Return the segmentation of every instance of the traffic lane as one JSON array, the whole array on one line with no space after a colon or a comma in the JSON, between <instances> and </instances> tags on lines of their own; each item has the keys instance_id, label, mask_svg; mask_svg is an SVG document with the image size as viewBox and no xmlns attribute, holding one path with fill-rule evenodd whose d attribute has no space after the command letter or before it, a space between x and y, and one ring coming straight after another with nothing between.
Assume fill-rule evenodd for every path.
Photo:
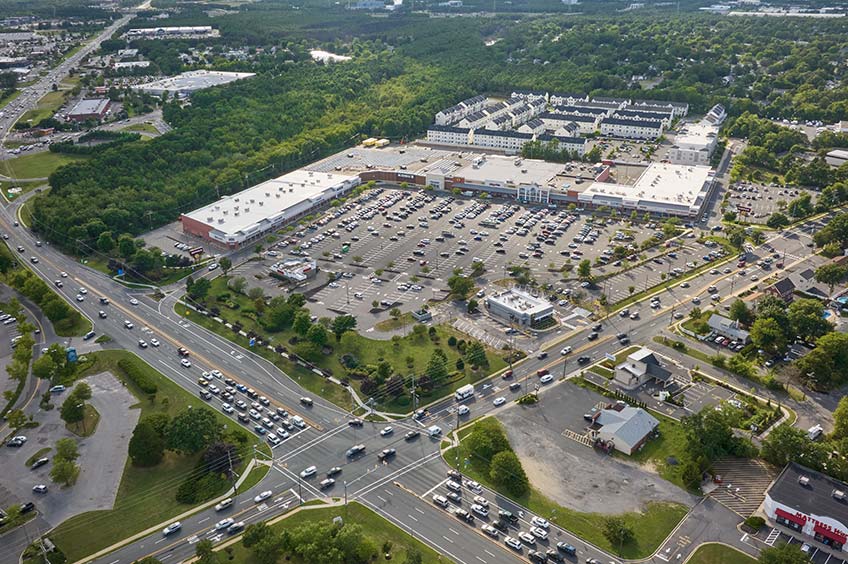
<instances>
[{"instance_id":1,"label":"traffic lane","mask_svg":"<svg viewBox=\"0 0 848 564\"><path fill-rule=\"evenodd\" d=\"M382 499L378 493L374 492L360 500L367 506L414 537L422 541L459 564L475 564L513 563L522 561L520 555L505 547L501 541L488 538L476 527L470 525L450 515L445 511L406 492L401 488L397 488L397 494Z\"/></svg>"}]
</instances>

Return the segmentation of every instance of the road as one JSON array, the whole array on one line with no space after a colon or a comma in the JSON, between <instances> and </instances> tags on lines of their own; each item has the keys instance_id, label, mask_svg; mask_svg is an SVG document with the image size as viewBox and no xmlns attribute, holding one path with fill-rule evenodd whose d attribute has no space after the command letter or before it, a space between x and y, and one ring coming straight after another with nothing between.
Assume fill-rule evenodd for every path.
<instances>
[{"instance_id":1,"label":"road","mask_svg":"<svg viewBox=\"0 0 848 564\"><path fill-rule=\"evenodd\" d=\"M434 491L444 493L447 466L439 455L439 441L423 434L407 442L404 433L438 423L446 433L459 421L454 400L448 398L429 407L430 415L421 421L405 420L394 422L394 433L384 437L378 432L386 423L365 423L361 429L347 425L351 415L318 397L311 408L303 407L298 400L307 393L267 361L206 330L158 308L160 304L88 268L48 246L36 247L34 235L12 224L19 200L0 211L0 229L9 234L10 248L25 247L20 257L39 256L38 264L27 264L47 282L64 281L58 293L93 321L96 333L110 335L117 346L133 351L192 394L198 392L197 381L202 371L221 370L223 378L231 378L268 397L272 405L301 416L310 425L273 449L273 469L261 485L240 494L232 512L245 521L269 518L287 511L300 501L331 496L359 501L458 563L514 562L520 555L509 550L501 542L486 537L476 525L473 529L429 501ZM663 306L657 310L642 308L640 319L610 317L597 341L586 341L585 331L570 335L550 349L547 358L530 357L516 369L516 378L525 388L537 385L536 371L546 369L558 375L577 371L576 356L587 356L597 361L621 348L613 334L626 331L633 342L647 342L670 322L672 310L683 313L694 307L691 297L704 294L709 284L725 299L756 284L749 279L752 269L742 278L734 272L717 278L704 275L690 281L690 288L671 287L661 292ZM158 530L96 561L108 564L125 564L149 554L178 561L190 554L197 539L217 535L209 529L220 517L211 508L184 520L182 531L165 539ZM697 514L683 522L677 534L690 529L699 539L733 541L735 517L721 514L723 507L702 509L709 515ZM787 267L807 260L809 234L803 229L796 229L769 239L767 245L786 255ZM498 396L513 397L501 380L495 379L478 387L478 394L470 404L473 418L497 410L491 400ZM590 556L608 563L616 559L554 527L550 539L566 541L578 547L581 561ZM483 490L482 494L495 507L507 508L529 520L531 513L494 493ZM335 465L343 469L334 486L327 493L317 487L323 473ZM182 367L175 349L180 346L189 349L192 367ZM271 503L253 504L252 497L264 489L274 493ZM397 449L397 455L386 462L377 461L376 452L389 447ZM23 546L8 546L0 550L0 562L10 560ZM358 442L366 446L364 455L350 459L344 452ZM303 481L298 477L299 472L312 465L317 466L317 475ZM702 525L705 518L728 526L706 532ZM557 352L562 345L571 345L575 351L564 358ZM149 343L154 337L162 344L140 349L139 338ZM220 409L221 401L215 396L209 404ZM82 302L76 299L81 287L86 289ZM101 304L98 297L108 297L109 305ZM107 318L97 317L102 309Z\"/></svg>"},{"instance_id":2,"label":"road","mask_svg":"<svg viewBox=\"0 0 848 564\"><path fill-rule=\"evenodd\" d=\"M52 90L52 85L57 84L68 75L70 69L74 68L90 53L99 48L102 41L111 37L117 29L129 22L136 14L131 13L114 22L78 51L52 68L49 72L34 83L22 89L22 93L14 101L3 108L4 112L0 120L0 147L4 144L9 133L14 125L27 111L34 109L40 99Z\"/></svg>"}]
</instances>

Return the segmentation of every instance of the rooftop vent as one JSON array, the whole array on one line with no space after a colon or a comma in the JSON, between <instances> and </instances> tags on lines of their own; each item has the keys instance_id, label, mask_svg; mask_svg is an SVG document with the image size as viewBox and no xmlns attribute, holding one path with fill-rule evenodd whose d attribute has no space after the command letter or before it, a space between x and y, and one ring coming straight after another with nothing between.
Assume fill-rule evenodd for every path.
<instances>
[{"instance_id":1,"label":"rooftop vent","mask_svg":"<svg viewBox=\"0 0 848 564\"><path fill-rule=\"evenodd\" d=\"M799 484L805 487L809 486L810 482L810 480L809 476L803 475L798 478L798 480Z\"/></svg>"},{"instance_id":2,"label":"rooftop vent","mask_svg":"<svg viewBox=\"0 0 848 564\"><path fill-rule=\"evenodd\" d=\"M834 489L832 493L832 497L835 499L839 501L845 501L846 497L846 495L844 491L836 489Z\"/></svg>"}]
</instances>

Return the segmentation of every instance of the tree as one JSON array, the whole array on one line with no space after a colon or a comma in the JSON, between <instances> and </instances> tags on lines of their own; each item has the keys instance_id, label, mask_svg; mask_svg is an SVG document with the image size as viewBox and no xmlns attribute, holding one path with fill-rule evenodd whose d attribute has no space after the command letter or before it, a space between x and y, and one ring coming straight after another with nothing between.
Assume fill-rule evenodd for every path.
<instances>
[{"instance_id":1,"label":"tree","mask_svg":"<svg viewBox=\"0 0 848 564\"><path fill-rule=\"evenodd\" d=\"M232 267L233 266L231 258L225 256L220 258L218 262L220 268L225 276Z\"/></svg>"},{"instance_id":2,"label":"tree","mask_svg":"<svg viewBox=\"0 0 848 564\"><path fill-rule=\"evenodd\" d=\"M423 564L423 559L422 555L416 548L409 548L407 551L406 557L403 564Z\"/></svg>"},{"instance_id":3,"label":"tree","mask_svg":"<svg viewBox=\"0 0 848 564\"><path fill-rule=\"evenodd\" d=\"M392 318L396 320L400 318L401 314L401 311L398 307L394 307L390 309L389 313Z\"/></svg>"},{"instance_id":4,"label":"tree","mask_svg":"<svg viewBox=\"0 0 848 564\"><path fill-rule=\"evenodd\" d=\"M326 345L328 341L328 335L326 330L322 324L312 324L308 330L306 337L308 341L319 347L322 347Z\"/></svg>"},{"instance_id":5,"label":"tree","mask_svg":"<svg viewBox=\"0 0 848 564\"><path fill-rule=\"evenodd\" d=\"M81 421L84 419L85 407L85 403L81 400L71 393L62 404L60 410L60 418L67 423L76 423Z\"/></svg>"},{"instance_id":6,"label":"tree","mask_svg":"<svg viewBox=\"0 0 848 564\"><path fill-rule=\"evenodd\" d=\"M425 369L425 373L430 379L434 386L437 387L448 378L447 360L444 354L440 349L436 349L431 356ZM424 326L415 326L419 328Z\"/></svg>"},{"instance_id":7,"label":"tree","mask_svg":"<svg viewBox=\"0 0 848 564\"><path fill-rule=\"evenodd\" d=\"M240 294L243 293L247 285L247 280L241 276L230 279L228 283L228 287L235 292Z\"/></svg>"},{"instance_id":8,"label":"tree","mask_svg":"<svg viewBox=\"0 0 848 564\"><path fill-rule=\"evenodd\" d=\"M149 418L144 418L136 425L129 443L128 453L134 465L141 467L147 467L154 466L160 463L164 455L165 446L165 442L163 438L153 425Z\"/></svg>"},{"instance_id":9,"label":"tree","mask_svg":"<svg viewBox=\"0 0 848 564\"><path fill-rule=\"evenodd\" d=\"M490 466L489 475L493 482L501 486L511 495L519 498L525 496L530 490L530 483L518 457L510 450L505 450L495 454L491 461Z\"/></svg>"},{"instance_id":10,"label":"tree","mask_svg":"<svg viewBox=\"0 0 848 564\"><path fill-rule=\"evenodd\" d=\"M143 558L134 562L133 564L161 564L163 563L159 560L153 557L148 556L148 557Z\"/></svg>"},{"instance_id":11,"label":"tree","mask_svg":"<svg viewBox=\"0 0 848 564\"><path fill-rule=\"evenodd\" d=\"M339 315L334 318L330 327L332 332L335 336L337 342L340 341L343 334L356 328L357 322L356 318L351 315Z\"/></svg>"},{"instance_id":12,"label":"tree","mask_svg":"<svg viewBox=\"0 0 848 564\"><path fill-rule=\"evenodd\" d=\"M489 419L483 419L474 425L472 432L463 440L469 453L477 460L484 463L489 463L497 453L511 449L508 439L500 423L495 420Z\"/></svg>"},{"instance_id":13,"label":"tree","mask_svg":"<svg viewBox=\"0 0 848 564\"><path fill-rule=\"evenodd\" d=\"M258 523L250 525L246 528L243 537L242 542L245 548L251 548L263 540L268 538L274 534L270 527L264 522L258 522Z\"/></svg>"},{"instance_id":14,"label":"tree","mask_svg":"<svg viewBox=\"0 0 848 564\"><path fill-rule=\"evenodd\" d=\"M848 396L843 396L840 400L836 408L833 412L834 427L833 434L833 439L843 439L848 437Z\"/></svg>"},{"instance_id":15,"label":"tree","mask_svg":"<svg viewBox=\"0 0 848 564\"><path fill-rule=\"evenodd\" d=\"M256 286L258 287L252 287L248 290L247 294L250 299L256 301L264 298L265 294L263 288Z\"/></svg>"},{"instance_id":16,"label":"tree","mask_svg":"<svg viewBox=\"0 0 848 564\"><path fill-rule=\"evenodd\" d=\"M39 378L46 380L52 380L57 368L56 364L52 357L52 356L46 354L41 356L32 363L32 374Z\"/></svg>"},{"instance_id":17,"label":"tree","mask_svg":"<svg viewBox=\"0 0 848 564\"><path fill-rule=\"evenodd\" d=\"M831 331L833 327L829 321L824 317L824 306L820 301L813 299L796 299L788 307L787 313L794 335L799 335L810 338L814 340Z\"/></svg>"},{"instance_id":18,"label":"tree","mask_svg":"<svg viewBox=\"0 0 848 564\"><path fill-rule=\"evenodd\" d=\"M207 539L202 539L196 544L195 553L197 558L196 562L203 564L216 564L218 561L218 555L214 550L214 546L211 540Z\"/></svg>"},{"instance_id":19,"label":"tree","mask_svg":"<svg viewBox=\"0 0 848 564\"><path fill-rule=\"evenodd\" d=\"M827 389L838 386L848 381L848 335L840 332L831 332L818 339L816 343L817 347L796 361L800 373L804 379L814 382L817 388Z\"/></svg>"},{"instance_id":20,"label":"tree","mask_svg":"<svg viewBox=\"0 0 848 564\"><path fill-rule=\"evenodd\" d=\"M619 554L624 544L626 544L634 539L634 534L633 529L620 517L615 516L604 519L603 530L604 537L615 547L617 547Z\"/></svg>"},{"instance_id":21,"label":"tree","mask_svg":"<svg viewBox=\"0 0 848 564\"><path fill-rule=\"evenodd\" d=\"M23 428L26 424L28 420L24 412L20 409L14 409L7 414L6 419L8 424L11 429L17 430Z\"/></svg>"},{"instance_id":22,"label":"tree","mask_svg":"<svg viewBox=\"0 0 848 564\"><path fill-rule=\"evenodd\" d=\"M588 280L591 276L591 263L588 259L584 259L579 262L577 268L577 273L580 279L584 280Z\"/></svg>"},{"instance_id":23,"label":"tree","mask_svg":"<svg viewBox=\"0 0 848 564\"><path fill-rule=\"evenodd\" d=\"M230 474L230 469L239 465L241 460L241 456L237 447L231 443L219 441L212 444L203 452L202 459L206 472L219 474L224 473Z\"/></svg>"},{"instance_id":24,"label":"tree","mask_svg":"<svg viewBox=\"0 0 848 564\"><path fill-rule=\"evenodd\" d=\"M454 274L449 278L447 283L453 297L460 300L466 299L472 291L475 285L474 281L470 278L459 274Z\"/></svg>"},{"instance_id":25,"label":"tree","mask_svg":"<svg viewBox=\"0 0 848 564\"><path fill-rule=\"evenodd\" d=\"M56 453L54 458L61 458L67 460L73 461L77 459L79 455L76 441L70 438L62 438L57 441L55 447Z\"/></svg>"},{"instance_id":26,"label":"tree","mask_svg":"<svg viewBox=\"0 0 848 564\"><path fill-rule=\"evenodd\" d=\"M782 424L771 431L762 444L761 455L764 460L779 466L784 466L791 461L801 462L805 465L814 468L821 468L821 464L827 459L828 453L823 449L821 444L810 441L806 432L786 424Z\"/></svg>"},{"instance_id":27,"label":"tree","mask_svg":"<svg viewBox=\"0 0 848 564\"><path fill-rule=\"evenodd\" d=\"M787 345L787 338L784 330L775 319L769 318L760 318L755 321L751 327L750 335L753 343L759 348L764 350L772 354L777 354L783 351Z\"/></svg>"},{"instance_id":28,"label":"tree","mask_svg":"<svg viewBox=\"0 0 848 564\"><path fill-rule=\"evenodd\" d=\"M484 347L480 342L475 340L470 343L466 351L466 357L469 363L473 366L487 366L488 362Z\"/></svg>"},{"instance_id":29,"label":"tree","mask_svg":"<svg viewBox=\"0 0 848 564\"><path fill-rule=\"evenodd\" d=\"M742 299L737 299L731 304L729 312L729 317L743 325L748 326L754 321L754 315Z\"/></svg>"},{"instance_id":30,"label":"tree","mask_svg":"<svg viewBox=\"0 0 848 564\"><path fill-rule=\"evenodd\" d=\"M761 564L809 564L811 558L801 550L799 542L794 544L784 543L771 547L766 547L761 550L758 562Z\"/></svg>"},{"instance_id":31,"label":"tree","mask_svg":"<svg viewBox=\"0 0 848 564\"><path fill-rule=\"evenodd\" d=\"M50 475L52 481L69 487L75 483L79 475L80 469L78 465L71 460L56 456L53 460Z\"/></svg>"},{"instance_id":32,"label":"tree","mask_svg":"<svg viewBox=\"0 0 848 564\"><path fill-rule=\"evenodd\" d=\"M305 337L312 325L311 317L309 311L300 311L294 316L293 329L297 334Z\"/></svg>"},{"instance_id":33,"label":"tree","mask_svg":"<svg viewBox=\"0 0 848 564\"><path fill-rule=\"evenodd\" d=\"M211 281L206 278L200 278L187 286L187 293L192 300L198 301L202 301L206 298L211 287ZM191 276L186 281L191 280Z\"/></svg>"},{"instance_id":34,"label":"tree","mask_svg":"<svg viewBox=\"0 0 848 564\"><path fill-rule=\"evenodd\" d=\"M183 453L193 453L198 452L221 438L222 429L215 415L210 409L202 408L189 408L178 415L170 422L167 432L167 445L169 449Z\"/></svg>"},{"instance_id":35,"label":"tree","mask_svg":"<svg viewBox=\"0 0 848 564\"><path fill-rule=\"evenodd\" d=\"M123 234L118 239L118 251L121 257L125 259L129 259L133 255L134 255L137 249L134 241L131 235Z\"/></svg>"},{"instance_id":36,"label":"tree","mask_svg":"<svg viewBox=\"0 0 848 564\"><path fill-rule=\"evenodd\" d=\"M99 236L96 243L98 250L108 255L110 253L114 250L116 244L111 232L109 231L103 231Z\"/></svg>"},{"instance_id":37,"label":"tree","mask_svg":"<svg viewBox=\"0 0 848 564\"><path fill-rule=\"evenodd\" d=\"M831 263L827 263L817 269L814 275L816 281L820 283L825 284L829 287L829 294L832 295L835 286L844 280L848 274L848 268L839 264Z\"/></svg>"}]
</instances>

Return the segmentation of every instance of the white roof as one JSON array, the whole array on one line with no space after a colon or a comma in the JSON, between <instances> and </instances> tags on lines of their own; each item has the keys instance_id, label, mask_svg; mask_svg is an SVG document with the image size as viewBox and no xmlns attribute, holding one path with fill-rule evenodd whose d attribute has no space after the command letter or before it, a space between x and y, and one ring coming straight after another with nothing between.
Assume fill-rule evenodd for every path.
<instances>
[{"instance_id":1,"label":"white roof","mask_svg":"<svg viewBox=\"0 0 848 564\"><path fill-rule=\"evenodd\" d=\"M152 82L132 87L137 90L146 91L191 92L219 85L227 84L234 81L251 77L256 73L245 73L216 71L199 70L195 71L189 71L176 76L167 78Z\"/></svg>"},{"instance_id":2,"label":"white roof","mask_svg":"<svg viewBox=\"0 0 848 564\"><path fill-rule=\"evenodd\" d=\"M495 303L503 307L526 314L533 315L544 313L552 309L551 303L543 299L535 297L528 293L517 289L511 289L494 295L487 298L490 303Z\"/></svg>"},{"instance_id":3,"label":"white roof","mask_svg":"<svg viewBox=\"0 0 848 564\"><path fill-rule=\"evenodd\" d=\"M532 184L543 186L560 187L554 179L560 174L564 173L565 165L532 159L519 159L522 163L516 167L516 157L509 157L493 155L485 155L481 163L476 167L471 163L453 172L454 176L463 177L466 181L471 180L486 182L506 183L515 185L526 184Z\"/></svg>"},{"instance_id":4,"label":"white roof","mask_svg":"<svg viewBox=\"0 0 848 564\"><path fill-rule=\"evenodd\" d=\"M184 215L203 224L212 226L214 230L226 237L238 237L255 232L281 220L287 211L296 213L329 198L335 197L337 192L358 184L360 177L345 175L301 170L294 171L244 190L236 194L224 197L213 203ZM291 210L297 206L298 210Z\"/></svg>"},{"instance_id":5,"label":"white roof","mask_svg":"<svg viewBox=\"0 0 848 564\"><path fill-rule=\"evenodd\" d=\"M704 166L683 165L663 163L651 163L634 183L630 185L601 182L592 182L579 196L579 200L602 205L623 205L649 210L665 208L681 211L698 210L713 180L713 172L711 168Z\"/></svg>"},{"instance_id":6,"label":"white roof","mask_svg":"<svg viewBox=\"0 0 848 564\"><path fill-rule=\"evenodd\" d=\"M685 130L675 138L674 145L683 149L696 150L706 150L708 146L715 142L718 134L719 127L705 122L698 122L698 123L687 125Z\"/></svg>"}]
</instances>

